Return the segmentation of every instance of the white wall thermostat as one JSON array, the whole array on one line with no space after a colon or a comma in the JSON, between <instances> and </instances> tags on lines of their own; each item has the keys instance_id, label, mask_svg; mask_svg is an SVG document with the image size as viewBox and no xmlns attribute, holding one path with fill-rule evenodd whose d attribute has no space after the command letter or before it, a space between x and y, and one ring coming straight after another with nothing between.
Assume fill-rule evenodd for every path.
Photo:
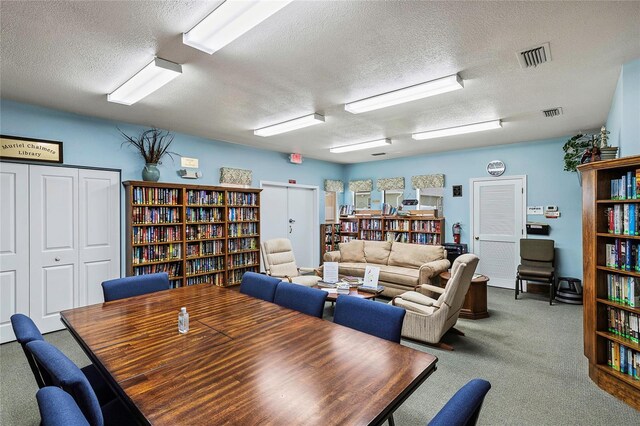
<instances>
[{"instance_id":1,"label":"white wall thermostat","mask_svg":"<svg viewBox=\"0 0 640 426\"><path fill-rule=\"evenodd\" d=\"M491 160L487 165L486 169L488 173L492 176L500 176L505 172L506 168L504 163L500 160Z\"/></svg>"}]
</instances>

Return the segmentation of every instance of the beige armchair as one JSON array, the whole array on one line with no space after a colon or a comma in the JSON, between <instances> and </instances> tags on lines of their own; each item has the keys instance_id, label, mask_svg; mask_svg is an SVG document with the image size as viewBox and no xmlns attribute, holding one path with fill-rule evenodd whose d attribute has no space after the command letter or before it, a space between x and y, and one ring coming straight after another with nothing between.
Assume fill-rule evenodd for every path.
<instances>
[{"instance_id":1,"label":"beige armchair","mask_svg":"<svg viewBox=\"0 0 640 426\"><path fill-rule=\"evenodd\" d=\"M478 263L478 257L473 254L465 254L456 258L451 269L451 278L444 288L424 284L416 287L416 291L407 292L395 298L389 303L406 309L402 332L403 337L417 340L452 351L453 347L440 341L443 335L450 330L460 335L465 334L454 328Z\"/></svg>"},{"instance_id":2,"label":"beige armchair","mask_svg":"<svg viewBox=\"0 0 640 426\"><path fill-rule=\"evenodd\" d=\"M281 278L290 282L310 287L316 285L321 278L315 274L315 268L298 268L295 259L290 240L283 238L278 238L261 242L261 253L264 266L268 275L275 277Z\"/></svg>"}]
</instances>

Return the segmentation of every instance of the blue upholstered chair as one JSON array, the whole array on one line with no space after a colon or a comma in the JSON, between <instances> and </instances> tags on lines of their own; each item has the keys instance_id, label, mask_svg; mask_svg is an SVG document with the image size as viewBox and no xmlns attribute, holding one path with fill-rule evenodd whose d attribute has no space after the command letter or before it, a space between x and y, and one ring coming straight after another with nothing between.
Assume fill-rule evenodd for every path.
<instances>
[{"instance_id":1,"label":"blue upholstered chair","mask_svg":"<svg viewBox=\"0 0 640 426\"><path fill-rule=\"evenodd\" d=\"M251 272L247 272L243 274L240 288L240 292L244 294L270 302L273 302L275 296L276 288L281 281L281 279L262 274Z\"/></svg>"},{"instance_id":2,"label":"blue upholstered chair","mask_svg":"<svg viewBox=\"0 0 640 426\"><path fill-rule=\"evenodd\" d=\"M28 342L27 348L33 355L36 361L51 377L53 385L61 388L72 396L76 403L91 426L101 426L105 424L124 425L135 424L134 418L118 398L104 405L100 404L86 377L75 364L54 346L45 341L36 341Z\"/></svg>"},{"instance_id":3,"label":"blue upholstered chair","mask_svg":"<svg viewBox=\"0 0 640 426\"><path fill-rule=\"evenodd\" d=\"M428 426L471 426L476 425L483 401L491 386L488 381L481 379L473 379L456 392L454 395L438 413L428 424Z\"/></svg>"},{"instance_id":4,"label":"blue upholstered chair","mask_svg":"<svg viewBox=\"0 0 640 426\"><path fill-rule=\"evenodd\" d=\"M35 324L29 317L23 314L15 314L10 317L13 330L17 340L21 345L39 388L53 385L52 380L46 371L39 366L34 357L26 347L27 343L34 341L44 341L44 338ZM107 403L116 397L93 364L81 368L82 372L86 377L101 403Z\"/></svg>"},{"instance_id":5,"label":"blue upholstered chair","mask_svg":"<svg viewBox=\"0 0 640 426\"><path fill-rule=\"evenodd\" d=\"M275 294L274 303L284 307L298 311L311 316L322 318L325 303L328 293L319 289L307 287L297 284L285 282L280 282L277 287Z\"/></svg>"},{"instance_id":6,"label":"blue upholstered chair","mask_svg":"<svg viewBox=\"0 0 640 426\"><path fill-rule=\"evenodd\" d=\"M89 426L88 422L72 396L60 388L52 386L48 386L40 389L36 395L41 418L41 426Z\"/></svg>"},{"instance_id":7,"label":"blue upholstered chair","mask_svg":"<svg viewBox=\"0 0 640 426\"><path fill-rule=\"evenodd\" d=\"M169 289L170 285L167 272L158 273L135 276L119 278L102 282L103 293L105 302L141 295Z\"/></svg>"},{"instance_id":8,"label":"blue upholstered chair","mask_svg":"<svg viewBox=\"0 0 640 426\"><path fill-rule=\"evenodd\" d=\"M405 309L352 296L342 295L337 298L334 316L334 322L368 334L388 340L393 342L400 343L403 320L406 312Z\"/></svg>"}]
</instances>

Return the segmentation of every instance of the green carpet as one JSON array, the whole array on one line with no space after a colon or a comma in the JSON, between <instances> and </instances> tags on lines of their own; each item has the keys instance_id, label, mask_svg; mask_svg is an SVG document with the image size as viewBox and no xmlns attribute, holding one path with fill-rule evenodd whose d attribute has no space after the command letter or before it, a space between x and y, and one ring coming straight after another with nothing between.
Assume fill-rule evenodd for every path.
<instances>
[{"instance_id":1,"label":"green carpet","mask_svg":"<svg viewBox=\"0 0 640 426\"><path fill-rule=\"evenodd\" d=\"M640 413L598 388L587 376L587 359L583 356L582 339L582 307L557 303L551 307L545 297L525 294L518 301L514 300L512 291L489 288L489 318L475 321L460 319L457 326L466 336L446 335L444 341L455 346L454 352L436 349L414 342L403 340L403 344L419 350L435 354L439 359L437 371L397 410L394 417L397 425L425 425L454 393L469 380L476 377L487 379L492 385L483 407L478 424L483 425L625 425L640 424ZM35 397L36 385L21 348L17 343L0 345L0 425L38 425L39 418ZM46 334L46 339L56 345L79 365L84 365L89 361L67 331ZM330 320L334 309L327 304L324 317Z\"/></svg>"}]
</instances>

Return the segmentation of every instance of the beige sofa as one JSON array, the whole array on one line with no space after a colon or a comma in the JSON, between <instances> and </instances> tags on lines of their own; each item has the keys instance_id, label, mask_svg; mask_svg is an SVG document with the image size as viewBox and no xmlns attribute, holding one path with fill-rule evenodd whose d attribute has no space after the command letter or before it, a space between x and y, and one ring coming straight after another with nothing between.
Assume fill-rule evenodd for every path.
<instances>
[{"instance_id":1,"label":"beige sofa","mask_svg":"<svg viewBox=\"0 0 640 426\"><path fill-rule=\"evenodd\" d=\"M430 284L434 278L449 268L450 263L447 259L444 247L440 246L412 244L395 242L386 242L355 240L347 243L340 243L339 250L325 253L323 258L324 262L339 262L339 276L363 277L366 265L370 265L380 267L379 284L385 287L383 295L393 297L414 289L421 284Z\"/></svg>"}]
</instances>

